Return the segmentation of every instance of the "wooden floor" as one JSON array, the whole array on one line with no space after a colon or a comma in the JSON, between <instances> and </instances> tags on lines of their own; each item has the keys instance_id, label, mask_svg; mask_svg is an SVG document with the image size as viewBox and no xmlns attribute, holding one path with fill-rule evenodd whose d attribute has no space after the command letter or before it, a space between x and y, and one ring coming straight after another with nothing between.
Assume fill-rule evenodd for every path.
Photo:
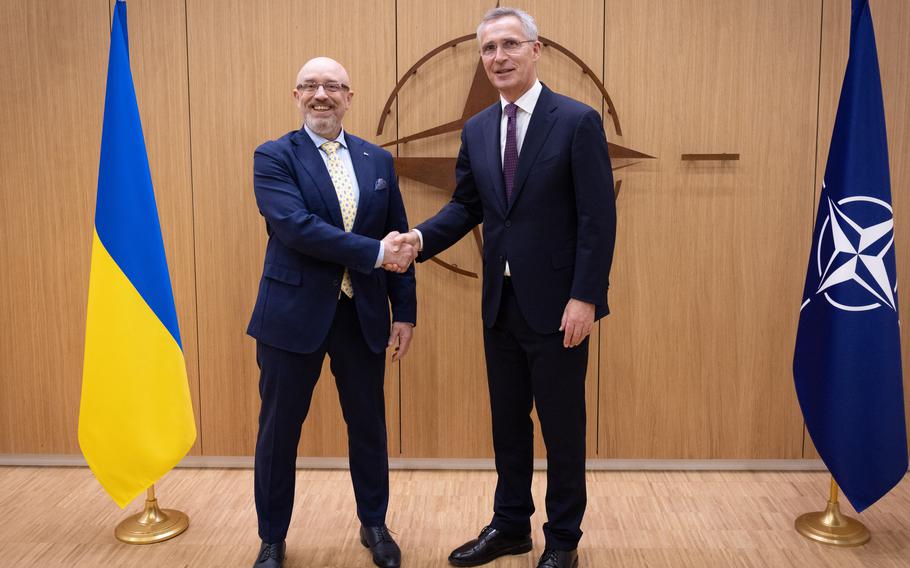
<instances>
[{"instance_id":1,"label":"wooden floor","mask_svg":"<svg viewBox=\"0 0 910 568\"><path fill-rule=\"evenodd\" d=\"M588 479L589 500L580 552L583 567L910 567L910 483L906 481L860 517L874 535L869 545L853 549L838 549L809 542L793 531L793 520L798 514L823 508L830 479L823 473L715 472L589 472ZM140 499L125 512L116 507L85 468L0 467L0 566L79 567L169 567L251 566L258 548L251 470L179 469L168 474L157 487L161 505L184 510L191 518L190 530L173 540L149 546L128 546L113 539L113 528L126 514L139 511ZM495 476L492 472L456 471L392 471L389 524L403 550L404 567L444 567L450 550L473 537L488 520ZM371 567L369 555L358 541L353 496L347 471L299 470L296 505L288 540L287 567ZM542 510L533 517L534 553L494 561L490 568L533 568L543 546ZM542 509L545 477L535 474L534 498Z\"/></svg>"}]
</instances>

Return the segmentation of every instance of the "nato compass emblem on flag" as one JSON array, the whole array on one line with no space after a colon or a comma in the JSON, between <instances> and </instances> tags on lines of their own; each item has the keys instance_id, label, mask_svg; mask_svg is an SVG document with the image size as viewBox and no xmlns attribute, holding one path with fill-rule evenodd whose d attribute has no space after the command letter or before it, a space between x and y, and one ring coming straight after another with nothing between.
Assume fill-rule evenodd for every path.
<instances>
[{"instance_id":1,"label":"nato compass emblem on flag","mask_svg":"<svg viewBox=\"0 0 910 568\"><path fill-rule=\"evenodd\" d=\"M817 247L815 252L818 277L816 295L823 294L828 303L838 309L848 311L864 311L882 308L897 311L896 296L897 290L894 257L893 214L891 205L881 199L865 196L849 196L834 202L828 196L822 204L828 211L819 233ZM807 298L803 306L807 305L812 298Z\"/></svg>"}]
</instances>

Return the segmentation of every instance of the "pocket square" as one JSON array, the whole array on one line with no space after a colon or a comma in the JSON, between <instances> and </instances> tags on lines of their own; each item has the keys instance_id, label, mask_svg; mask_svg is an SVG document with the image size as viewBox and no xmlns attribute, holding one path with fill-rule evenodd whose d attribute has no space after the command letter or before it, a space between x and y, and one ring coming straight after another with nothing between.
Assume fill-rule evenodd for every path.
<instances>
[{"instance_id":1,"label":"pocket square","mask_svg":"<svg viewBox=\"0 0 910 568\"><path fill-rule=\"evenodd\" d=\"M375 183L374 187L374 191L377 191L385 189L389 186L386 180L382 178L378 178Z\"/></svg>"}]
</instances>

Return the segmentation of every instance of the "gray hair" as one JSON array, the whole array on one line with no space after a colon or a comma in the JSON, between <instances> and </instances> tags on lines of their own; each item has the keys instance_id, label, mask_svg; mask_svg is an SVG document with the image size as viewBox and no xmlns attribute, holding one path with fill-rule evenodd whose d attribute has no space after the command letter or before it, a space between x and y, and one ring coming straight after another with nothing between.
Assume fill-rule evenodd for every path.
<instances>
[{"instance_id":1,"label":"gray hair","mask_svg":"<svg viewBox=\"0 0 910 568\"><path fill-rule=\"evenodd\" d=\"M490 10L484 16L477 29L476 33L478 42L481 42L481 35L483 30L487 23L506 17L514 17L518 19L521 25L524 34L530 40L538 40L538 30L534 18L529 14L521 9L506 7L499 7Z\"/></svg>"}]
</instances>

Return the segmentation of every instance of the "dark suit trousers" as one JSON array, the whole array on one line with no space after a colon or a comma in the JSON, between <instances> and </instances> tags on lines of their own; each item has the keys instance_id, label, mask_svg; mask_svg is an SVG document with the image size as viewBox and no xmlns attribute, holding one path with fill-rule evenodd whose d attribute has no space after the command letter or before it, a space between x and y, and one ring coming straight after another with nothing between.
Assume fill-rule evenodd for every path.
<instances>
[{"instance_id":1,"label":"dark suit trousers","mask_svg":"<svg viewBox=\"0 0 910 568\"><path fill-rule=\"evenodd\" d=\"M493 438L498 479L494 500L493 527L506 533L525 534L530 531L530 518L534 510L531 489L533 466L533 424L530 417L532 405L536 405L548 458L546 501L547 521L543 527L547 547L562 550L575 550L582 534L580 527L586 504L585 469L585 377L588 353L588 339L575 348L564 349L562 332L542 335L532 330L519 310L510 278L505 278L499 314L493 327L484 329L484 341L492 415Z\"/></svg>"},{"instance_id":2,"label":"dark suit trousers","mask_svg":"<svg viewBox=\"0 0 910 568\"><path fill-rule=\"evenodd\" d=\"M260 536L263 541L272 543L284 540L289 526L294 498L297 449L303 423L307 415L325 355L330 356L330 367L335 379L344 418L347 424L350 468L359 519L366 526L384 525L388 499L388 465L384 391L385 352L373 353L363 339L353 301L343 296L339 301L332 326L323 345L315 353L303 354L286 351L257 342L257 360L261 370L260 385L261 408L255 458L255 496Z\"/></svg>"}]
</instances>

